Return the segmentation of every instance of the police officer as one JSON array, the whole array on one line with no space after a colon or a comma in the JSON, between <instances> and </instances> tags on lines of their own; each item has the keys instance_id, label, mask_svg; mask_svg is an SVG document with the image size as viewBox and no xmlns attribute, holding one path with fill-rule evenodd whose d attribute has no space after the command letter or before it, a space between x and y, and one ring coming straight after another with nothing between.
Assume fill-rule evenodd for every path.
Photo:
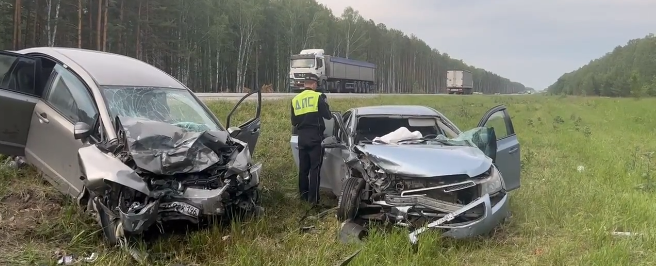
<instances>
[{"instance_id":1,"label":"police officer","mask_svg":"<svg viewBox=\"0 0 656 266\"><path fill-rule=\"evenodd\" d=\"M302 200L306 200L314 205L318 205L319 197L320 171L323 159L323 148L320 146L324 136L323 133L325 129L324 119L333 119L324 93L317 92L318 75L307 73L305 79L304 90L293 98L291 102L291 123L297 129L299 152L299 191Z\"/></svg>"}]
</instances>

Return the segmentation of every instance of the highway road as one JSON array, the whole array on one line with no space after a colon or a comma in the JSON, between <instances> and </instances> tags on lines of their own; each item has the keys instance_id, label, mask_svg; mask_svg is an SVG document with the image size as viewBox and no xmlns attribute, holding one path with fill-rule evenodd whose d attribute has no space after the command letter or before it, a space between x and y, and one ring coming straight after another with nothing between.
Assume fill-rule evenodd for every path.
<instances>
[{"instance_id":1,"label":"highway road","mask_svg":"<svg viewBox=\"0 0 656 266\"><path fill-rule=\"evenodd\" d=\"M204 101L223 100L232 100L237 101L243 97L247 93L195 93L197 97ZM380 94L360 94L338 93L328 93L328 98L371 98L376 97ZM294 97L295 93L262 93L263 100L271 100L291 98ZM257 100L257 95L253 94L246 100Z\"/></svg>"},{"instance_id":2,"label":"highway road","mask_svg":"<svg viewBox=\"0 0 656 266\"><path fill-rule=\"evenodd\" d=\"M457 97L459 96L464 97L468 95L431 94L369 94L347 93L327 93L328 99L347 98L372 98L380 96L444 96ZM237 101L243 97L247 93L196 93L197 97L204 101L226 100L233 101ZM263 100L273 100L291 98L297 94L293 93L262 93ZM256 100L256 94L250 96L247 100ZM499 95L486 95L489 96L501 96Z\"/></svg>"}]
</instances>

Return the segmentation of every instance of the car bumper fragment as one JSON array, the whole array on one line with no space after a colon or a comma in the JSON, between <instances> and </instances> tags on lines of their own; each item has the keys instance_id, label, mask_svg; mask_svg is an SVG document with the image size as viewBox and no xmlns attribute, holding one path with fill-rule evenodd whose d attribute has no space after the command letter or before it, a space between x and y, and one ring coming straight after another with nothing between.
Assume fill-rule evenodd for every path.
<instances>
[{"instance_id":1,"label":"car bumper fragment","mask_svg":"<svg viewBox=\"0 0 656 266\"><path fill-rule=\"evenodd\" d=\"M197 222L202 217L207 217L218 216L224 214L223 195L229 186L226 185L220 188L212 190L189 188L180 196L171 197L166 200L157 199L144 206L131 206L127 212L119 211L119 217L123 228L126 232L134 234L141 234L151 226L158 222L165 222L171 220L188 220L192 222ZM253 188L259 185L259 181L261 170L261 164L256 164L250 170L249 188Z\"/></svg>"},{"instance_id":2,"label":"car bumper fragment","mask_svg":"<svg viewBox=\"0 0 656 266\"><path fill-rule=\"evenodd\" d=\"M418 241L418 235L430 229L444 229L447 231L442 235L455 238L464 238L476 236L490 232L508 216L508 194L503 195L502 199L493 206L489 193L485 195L455 211L448 214L443 217L432 222L423 227L416 229L408 235L411 243L415 245ZM472 221L454 224L444 224L453 220L460 215L480 205L484 205L484 214L478 219Z\"/></svg>"}]
</instances>

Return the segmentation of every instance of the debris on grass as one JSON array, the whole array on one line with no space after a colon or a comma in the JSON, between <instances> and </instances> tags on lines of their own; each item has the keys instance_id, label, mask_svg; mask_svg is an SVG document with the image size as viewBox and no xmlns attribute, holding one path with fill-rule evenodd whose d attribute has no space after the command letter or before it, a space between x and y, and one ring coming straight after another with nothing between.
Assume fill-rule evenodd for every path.
<instances>
[{"instance_id":1,"label":"debris on grass","mask_svg":"<svg viewBox=\"0 0 656 266\"><path fill-rule=\"evenodd\" d=\"M132 245L129 244L127 239L122 239L120 240L119 241L119 246L123 248L135 261L142 265L146 264L148 261L148 253L140 251Z\"/></svg>"},{"instance_id":2,"label":"debris on grass","mask_svg":"<svg viewBox=\"0 0 656 266\"><path fill-rule=\"evenodd\" d=\"M340 227L339 238L342 243L361 242L368 236L368 232L366 228L359 224L349 219L343 222Z\"/></svg>"},{"instance_id":3,"label":"debris on grass","mask_svg":"<svg viewBox=\"0 0 656 266\"><path fill-rule=\"evenodd\" d=\"M627 232L619 232L615 231L617 232L611 232L611 235L614 236L640 236L643 235L639 233Z\"/></svg>"},{"instance_id":4,"label":"debris on grass","mask_svg":"<svg viewBox=\"0 0 656 266\"><path fill-rule=\"evenodd\" d=\"M582 165L580 165L577 167L577 171L580 173L582 173L585 169L586 168Z\"/></svg>"},{"instance_id":5,"label":"debris on grass","mask_svg":"<svg viewBox=\"0 0 656 266\"><path fill-rule=\"evenodd\" d=\"M72 265L84 262L85 263L92 263L96 261L98 257L97 253L92 253L88 256L77 257L74 255L67 255L65 252L57 251L56 254L59 258L57 261L57 265Z\"/></svg>"},{"instance_id":6,"label":"debris on grass","mask_svg":"<svg viewBox=\"0 0 656 266\"><path fill-rule=\"evenodd\" d=\"M299 221L299 232L302 233L306 233L310 232L316 228L314 225L304 225L305 222L308 221L316 222L322 218L329 213L336 210L337 208L338 207L335 207L322 211L315 215L309 215L309 212L313 209L309 209L303 216Z\"/></svg>"},{"instance_id":7,"label":"debris on grass","mask_svg":"<svg viewBox=\"0 0 656 266\"><path fill-rule=\"evenodd\" d=\"M347 257L335 265L338 266L345 266L349 264L361 251L363 249L358 249L358 250Z\"/></svg>"},{"instance_id":8,"label":"debris on grass","mask_svg":"<svg viewBox=\"0 0 656 266\"><path fill-rule=\"evenodd\" d=\"M6 167L10 169L19 169L26 165L27 164L24 157L20 156L9 156L11 157L6 157L6 158L0 166L2 166Z\"/></svg>"}]
</instances>

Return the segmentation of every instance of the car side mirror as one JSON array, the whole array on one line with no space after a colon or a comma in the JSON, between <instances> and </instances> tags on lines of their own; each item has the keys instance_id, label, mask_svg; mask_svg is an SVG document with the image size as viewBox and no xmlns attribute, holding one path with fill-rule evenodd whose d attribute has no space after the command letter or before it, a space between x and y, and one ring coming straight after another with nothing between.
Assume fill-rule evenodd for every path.
<instances>
[{"instance_id":1,"label":"car side mirror","mask_svg":"<svg viewBox=\"0 0 656 266\"><path fill-rule=\"evenodd\" d=\"M229 127L227 130L230 136L234 138L235 137L241 133L241 128L237 127Z\"/></svg>"},{"instance_id":2,"label":"car side mirror","mask_svg":"<svg viewBox=\"0 0 656 266\"><path fill-rule=\"evenodd\" d=\"M74 138L77 140L82 140L90 136L92 132L92 129L90 125L84 122L76 122L74 125Z\"/></svg>"},{"instance_id":3,"label":"car side mirror","mask_svg":"<svg viewBox=\"0 0 656 266\"><path fill-rule=\"evenodd\" d=\"M321 144L323 148L346 148L346 145L338 140L337 137L333 136L329 136L324 139Z\"/></svg>"}]
</instances>

